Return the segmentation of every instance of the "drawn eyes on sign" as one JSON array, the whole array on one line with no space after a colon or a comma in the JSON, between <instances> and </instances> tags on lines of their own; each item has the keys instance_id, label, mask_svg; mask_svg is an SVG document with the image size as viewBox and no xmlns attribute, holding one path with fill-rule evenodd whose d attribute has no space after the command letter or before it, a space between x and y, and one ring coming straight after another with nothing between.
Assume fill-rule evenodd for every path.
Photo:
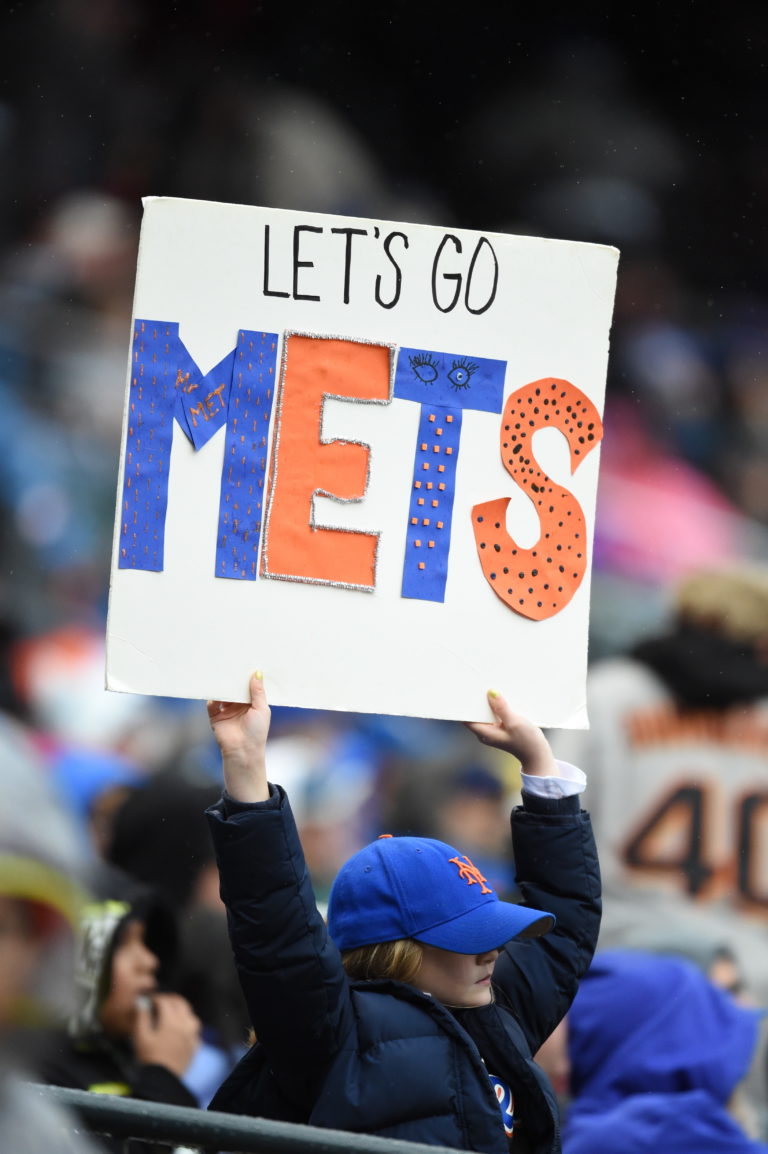
<instances>
[{"instance_id":1,"label":"drawn eyes on sign","mask_svg":"<svg viewBox=\"0 0 768 1154\"><path fill-rule=\"evenodd\" d=\"M408 357L413 372L418 379L423 383L430 384L434 382L438 375L438 366L429 352Z\"/></svg>"},{"instance_id":2,"label":"drawn eyes on sign","mask_svg":"<svg viewBox=\"0 0 768 1154\"><path fill-rule=\"evenodd\" d=\"M447 377L453 389L457 391L468 389L471 377L477 370L478 364L463 359L453 361L451 370L447 373Z\"/></svg>"}]
</instances>

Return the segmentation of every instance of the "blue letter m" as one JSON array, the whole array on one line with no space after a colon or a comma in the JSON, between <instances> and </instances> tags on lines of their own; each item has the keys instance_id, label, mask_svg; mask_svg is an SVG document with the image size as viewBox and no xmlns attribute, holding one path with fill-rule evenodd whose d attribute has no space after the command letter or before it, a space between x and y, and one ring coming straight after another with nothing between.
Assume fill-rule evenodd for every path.
<instances>
[{"instance_id":1,"label":"blue letter m","mask_svg":"<svg viewBox=\"0 0 768 1154\"><path fill-rule=\"evenodd\" d=\"M277 335L240 330L237 347L207 374L202 374L179 337L178 323L136 320L134 332L127 423L118 567L161 572L164 564L164 538L174 418L197 450L202 448L219 428L226 423L225 458L222 472L215 570L217 576L253 580L257 572L269 424L273 399L277 341Z\"/></svg>"}]
</instances>

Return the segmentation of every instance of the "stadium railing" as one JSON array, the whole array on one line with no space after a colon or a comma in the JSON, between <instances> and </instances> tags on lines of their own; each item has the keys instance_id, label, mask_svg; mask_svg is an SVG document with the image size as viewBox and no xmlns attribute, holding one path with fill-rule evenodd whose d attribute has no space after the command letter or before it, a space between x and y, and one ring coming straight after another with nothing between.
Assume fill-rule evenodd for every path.
<instances>
[{"instance_id":1,"label":"stadium railing","mask_svg":"<svg viewBox=\"0 0 768 1154\"><path fill-rule=\"evenodd\" d=\"M124 1098L118 1096L44 1085L34 1085L37 1092L65 1109L72 1121L72 1130L85 1129L96 1135L106 1135L119 1139L141 1139L170 1146L220 1154L458 1154L448 1148L276 1121L207 1111Z\"/></svg>"}]
</instances>

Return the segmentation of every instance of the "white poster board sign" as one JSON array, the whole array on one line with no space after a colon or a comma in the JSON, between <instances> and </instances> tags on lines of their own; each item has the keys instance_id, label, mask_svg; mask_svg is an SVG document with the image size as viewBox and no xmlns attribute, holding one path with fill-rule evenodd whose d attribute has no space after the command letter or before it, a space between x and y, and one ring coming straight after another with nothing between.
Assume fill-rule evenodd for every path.
<instances>
[{"instance_id":1,"label":"white poster board sign","mask_svg":"<svg viewBox=\"0 0 768 1154\"><path fill-rule=\"evenodd\" d=\"M107 631L107 687L114 690L195 698L246 699L249 673L261 669L273 704L469 720L488 719L486 690L494 687L541 726L585 726L585 701L590 567L602 410L618 252L599 245L166 198L149 198L144 205L127 385Z\"/></svg>"}]
</instances>

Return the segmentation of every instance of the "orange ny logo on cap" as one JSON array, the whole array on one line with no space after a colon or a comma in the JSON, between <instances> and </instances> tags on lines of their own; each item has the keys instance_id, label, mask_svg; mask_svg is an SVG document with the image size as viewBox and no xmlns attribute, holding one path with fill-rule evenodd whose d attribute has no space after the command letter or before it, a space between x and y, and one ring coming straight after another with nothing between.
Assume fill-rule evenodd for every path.
<instances>
[{"instance_id":1,"label":"orange ny logo on cap","mask_svg":"<svg viewBox=\"0 0 768 1154\"><path fill-rule=\"evenodd\" d=\"M481 894L493 893L493 890L487 886L487 880L465 854L463 860L457 856L448 860L458 867L458 874L461 879L466 881L468 885L477 884L481 884Z\"/></svg>"}]
</instances>

